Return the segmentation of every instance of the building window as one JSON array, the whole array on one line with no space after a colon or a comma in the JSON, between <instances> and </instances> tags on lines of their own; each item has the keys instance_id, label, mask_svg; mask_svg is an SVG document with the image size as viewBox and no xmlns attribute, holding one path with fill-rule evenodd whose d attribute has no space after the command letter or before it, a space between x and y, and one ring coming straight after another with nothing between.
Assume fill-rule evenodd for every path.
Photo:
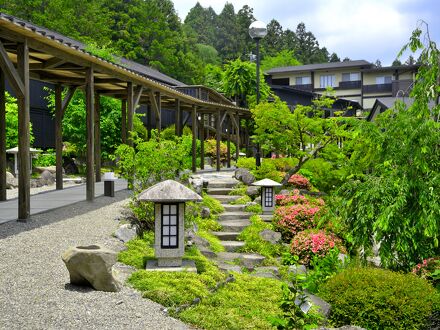
<instances>
[{"instance_id":1,"label":"building window","mask_svg":"<svg viewBox=\"0 0 440 330\"><path fill-rule=\"evenodd\" d=\"M162 226L161 231L162 229L161 246L163 248L178 248L178 204L162 204Z\"/></svg>"},{"instance_id":2,"label":"building window","mask_svg":"<svg viewBox=\"0 0 440 330\"><path fill-rule=\"evenodd\" d=\"M392 77L390 76L377 76L376 79L376 84L391 84L392 82Z\"/></svg>"},{"instance_id":3,"label":"building window","mask_svg":"<svg viewBox=\"0 0 440 330\"><path fill-rule=\"evenodd\" d=\"M307 76L303 77L296 77L295 84L298 85L310 85L311 83L311 77Z\"/></svg>"},{"instance_id":4,"label":"building window","mask_svg":"<svg viewBox=\"0 0 440 330\"><path fill-rule=\"evenodd\" d=\"M343 82L354 81L359 81L360 79L360 73L356 72L352 72L354 73L343 73L342 76L342 80Z\"/></svg>"},{"instance_id":5,"label":"building window","mask_svg":"<svg viewBox=\"0 0 440 330\"><path fill-rule=\"evenodd\" d=\"M335 87L335 75L324 75L320 76L320 88L333 87Z\"/></svg>"},{"instance_id":6,"label":"building window","mask_svg":"<svg viewBox=\"0 0 440 330\"><path fill-rule=\"evenodd\" d=\"M264 206L267 207L273 207L273 188L271 187L267 187L265 188L264 197Z\"/></svg>"}]
</instances>

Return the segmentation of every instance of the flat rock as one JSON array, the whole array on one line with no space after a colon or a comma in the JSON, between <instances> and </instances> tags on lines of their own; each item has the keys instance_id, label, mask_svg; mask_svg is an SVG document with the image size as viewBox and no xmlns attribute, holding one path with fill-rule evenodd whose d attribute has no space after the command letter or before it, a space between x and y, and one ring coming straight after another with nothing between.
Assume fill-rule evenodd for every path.
<instances>
[{"instance_id":1,"label":"flat rock","mask_svg":"<svg viewBox=\"0 0 440 330\"><path fill-rule=\"evenodd\" d=\"M268 229L265 229L259 233L259 235L263 240L272 244L277 244L281 239L281 233Z\"/></svg>"},{"instance_id":2,"label":"flat rock","mask_svg":"<svg viewBox=\"0 0 440 330\"><path fill-rule=\"evenodd\" d=\"M123 224L116 230L115 235L118 239L125 243L135 238L137 234L136 232L136 228L130 224Z\"/></svg>"},{"instance_id":3,"label":"flat rock","mask_svg":"<svg viewBox=\"0 0 440 330\"><path fill-rule=\"evenodd\" d=\"M308 292L305 292L307 296L308 301L310 301L313 305L317 306L321 314L322 314L327 318L328 318L330 313L331 307L331 305L323 300L319 297L312 294Z\"/></svg>"},{"instance_id":4,"label":"flat rock","mask_svg":"<svg viewBox=\"0 0 440 330\"><path fill-rule=\"evenodd\" d=\"M116 262L117 253L98 245L91 245L89 246L85 246L71 247L63 253L62 258L69 272L71 284L80 285L90 285L97 291L116 292L120 290L120 286L113 276L112 267Z\"/></svg>"},{"instance_id":5,"label":"flat rock","mask_svg":"<svg viewBox=\"0 0 440 330\"><path fill-rule=\"evenodd\" d=\"M305 274L307 273L307 268L303 265L290 265L288 268L288 275L292 275Z\"/></svg>"},{"instance_id":6,"label":"flat rock","mask_svg":"<svg viewBox=\"0 0 440 330\"><path fill-rule=\"evenodd\" d=\"M230 264L222 262L218 262L217 265L220 270L226 272L233 272L242 273L241 267L238 265Z\"/></svg>"}]
</instances>

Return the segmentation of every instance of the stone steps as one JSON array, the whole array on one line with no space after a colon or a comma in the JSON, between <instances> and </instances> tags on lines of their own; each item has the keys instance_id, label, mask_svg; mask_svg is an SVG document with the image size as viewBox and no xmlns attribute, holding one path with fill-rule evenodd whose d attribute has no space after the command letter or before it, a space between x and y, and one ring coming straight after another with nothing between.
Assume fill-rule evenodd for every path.
<instances>
[{"instance_id":1,"label":"stone steps","mask_svg":"<svg viewBox=\"0 0 440 330\"><path fill-rule=\"evenodd\" d=\"M238 199L243 196L239 196L221 195L209 195L212 197L218 200L222 203L229 203L234 201Z\"/></svg>"},{"instance_id":2,"label":"stone steps","mask_svg":"<svg viewBox=\"0 0 440 330\"><path fill-rule=\"evenodd\" d=\"M240 232L250 225L250 222L247 220L227 220L220 222L220 223L222 227L222 231L227 232Z\"/></svg>"},{"instance_id":3,"label":"stone steps","mask_svg":"<svg viewBox=\"0 0 440 330\"><path fill-rule=\"evenodd\" d=\"M222 241L225 241L236 240L238 235L241 233L239 232L211 232L211 233Z\"/></svg>"},{"instance_id":4,"label":"stone steps","mask_svg":"<svg viewBox=\"0 0 440 330\"><path fill-rule=\"evenodd\" d=\"M250 213L243 212L237 211L239 212L225 212L219 215L219 219L218 217L219 222L225 221L228 220L236 220L249 219L251 215Z\"/></svg>"},{"instance_id":5,"label":"stone steps","mask_svg":"<svg viewBox=\"0 0 440 330\"><path fill-rule=\"evenodd\" d=\"M226 204L222 204L225 210L225 212L231 212L244 211L245 209L245 205L238 205Z\"/></svg>"},{"instance_id":6,"label":"stone steps","mask_svg":"<svg viewBox=\"0 0 440 330\"><path fill-rule=\"evenodd\" d=\"M221 252L217 254L217 260L225 262L237 262L241 265L248 269L253 269L262 263L265 259L265 257L258 254L247 253L229 252Z\"/></svg>"},{"instance_id":7,"label":"stone steps","mask_svg":"<svg viewBox=\"0 0 440 330\"><path fill-rule=\"evenodd\" d=\"M229 195L232 189L228 188L209 188L208 186L207 193L210 195Z\"/></svg>"},{"instance_id":8,"label":"stone steps","mask_svg":"<svg viewBox=\"0 0 440 330\"><path fill-rule=\"evenodd\" d=\"M235 252L245 245L245 243L240 241L235 241L221 241L221 243L225 249L226 252Z\"/></svg>"},{"instance_id":9,"label":"stone steps","mask_svg":"<svg viewBox=\"0 0 440 330\"><path fill-rule=\"evenodd\" d=\"M222 181L210 182L208 185L208 189L215 188L232 188L240 182L236 180L232 180L234 181Z\"/></svg>"},{"instance_id":10,"label":"stone steps","mask_svg":"<svg viewBox=\"0 0 440 330\"><path fill-rule=\"evenodd\" d=\"M263 221L268 222L272 222L273 216L272 214L261 214L263 215L259 215Z\"/></svg>"}]
</instances>

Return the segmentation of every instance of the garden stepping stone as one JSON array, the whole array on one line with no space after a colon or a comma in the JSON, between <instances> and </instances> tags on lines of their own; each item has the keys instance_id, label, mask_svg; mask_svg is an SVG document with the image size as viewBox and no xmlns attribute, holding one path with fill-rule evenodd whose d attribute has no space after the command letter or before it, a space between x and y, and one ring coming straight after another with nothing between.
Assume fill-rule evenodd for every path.
<instances>
[{"instance_id":1,"label":"garden stepping stone","mask_svg":"<svg viewBox=\"0 0 440 330\"><path fill-rule=\"evenodd\" d=\"M212 197L216 199L222 203L228 203L233 202L242 197L243 196L239 196L223 195L209 195Z\"/></svg>"},{"instance_id":2,"label":"garden stepping stone","mask_svg":"<svg viewBox=\"0 0 440 330\"><path fill-rule=\"evenodd\" d=\"M231 264L224 262L217 262L217 265L220 270L226 272L231 272L242 273L242 270L240 266L239 265Z\"/></svg>"},{"instance_id":3,"label":"garden stepping stone","mask_svg":"<svg viewBox=\"0 0 440 330\"><path fill-rule=\"evenodd\" d=\"M245 205L240 205L242 204L237 205L227 204L222 204L222 205L225 210L225 212L231 212L244 211L245 209Z\"/></svg>"},{"instance_id":4,"label":"garden stepping stone","mask_svg":"<svg viewBox=\"0 0 440 330\"><path fill-rule=\"evenodd\" d=\"M222 241L235 240L237 239L237 236L242 232L236 231L238 232L211 232L212 234Z\"/></svg>"},{"instance_id":5,"label":"garden stepping stone","mask_svg":"<svg viewBox=\"0 0 440 330\"><path fill-rule=\"evenodd\" d=\"M279 272L277 267L273 266L269 266L265 267L256 267L253 273L249 275L256 277L266 278L279 279Z\"/></svg>"},{"instance_id":6,"label":"garden stepping stone","mask_svg":"<svg viewBox=\"0 0 440 330\"><path fill-rule=\"evenodd\" d=\"M248 220L227 220L219 222L221 224L222 228L223 231L228 232L240 232L250 225L250 221Z\"/></svg>"},{"instance_id":7,"label":"garden stepping stone","mask_svg":"<svg viewBox=\"0 0 440 330\"><path fill-rule=\"evenodd\" d=\"M259 265L265 260L265 257L258 254L247 253L229 252L221 252L217 254L217 259L220 260L227 261L231 262L236 261L241 265L248 269L252 270Z\"/></svg>"},{"instance_id":8,"label":"garden stepping stone","mask_svg":"<svg viewBox=\"0 0 440 330\"><path fill-rule=\"evenodd\" d=\"M240 241L221 241L221 243L227 252L234 252L238 250L242 247L244 247L245 243Z\"/></svg>"},{"instance_id":9,"label":"garden stepping stone","mask_svg":"<svg viewBox=\"0 0 440 330\"><path fill-rule=\"evenodd\" d=\"M231 189L232 188L210 188L208 185L207 193L211 195L228 195L230 193Z\"/></svg>"},{"instance_id":10,"label":"garden stepping stone","mask_svg":"<svg viewBox=\"0 0 440 330\"><path fill-rule=\"evenodd\" d=\"M251 214L244 212L240 211L236 211L234 212L225 212L219 215L219 219L218 217L219 222L227 220L231 220L248 219L250 218Z\"/></svg>"},{"instance_id":11,"label":"garden stepping stone","mask_svg":"<svg viewBox=\"0 0 440 330\"><path fill-rule=\"evenodd\" d=\"M272 222L273 216L272 214L261 214L263 215L259 215L261 219L265 222Z\"/></svg>"}]
</instances>

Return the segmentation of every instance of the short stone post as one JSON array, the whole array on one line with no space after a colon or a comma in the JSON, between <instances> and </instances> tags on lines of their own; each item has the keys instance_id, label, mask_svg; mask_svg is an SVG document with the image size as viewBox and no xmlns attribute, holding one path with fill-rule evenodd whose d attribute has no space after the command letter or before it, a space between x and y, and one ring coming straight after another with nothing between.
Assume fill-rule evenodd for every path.
<instances>
[{"instance_id":1,"label":"short stone post","mask_svg":"<svg viewBox=\"0 0 440 330\"><path fill-rule=\"evenodd\" d=\"M275 199L274 188L278 186L281 186L281 184L272 180L268 179L264 179L259 181L252 183L252 185L261 187L261 204L263 212L264 213L271 213L274 211L275 207Z\"/></svg>"},{"instance_id":2,"label":"short stone post","mask_svg":"<svg viewBox=\"0 0 440 330\"><path fill-rule=\"evenodd\" d=\"M183 185L173 180L166 180L151 187L141 193L138 197L138 201L149 201L155 203L155 242L154 247L156 260L147 262L147 270L158 270L177 271L191 268L194 272L195 268L194 263L189 262L183 262L182 258L184 254L184 218L185 202L190 201L201 201L202 197Z\"/></svg>"}]
</instances>

